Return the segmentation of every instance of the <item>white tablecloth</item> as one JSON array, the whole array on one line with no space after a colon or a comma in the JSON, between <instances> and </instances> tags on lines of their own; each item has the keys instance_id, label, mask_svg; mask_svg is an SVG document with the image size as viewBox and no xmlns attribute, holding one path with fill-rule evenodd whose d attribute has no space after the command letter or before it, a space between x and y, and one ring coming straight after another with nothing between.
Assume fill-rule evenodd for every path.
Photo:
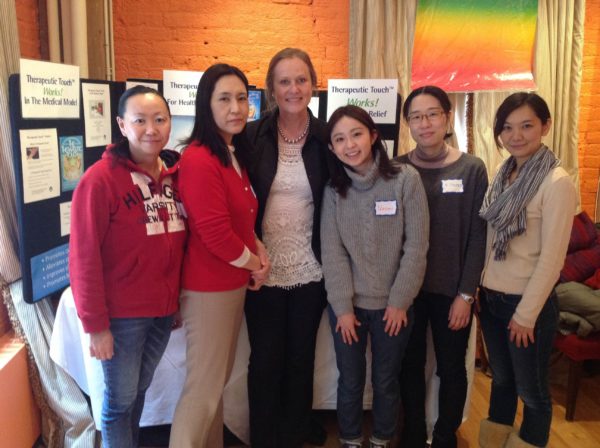
<instances>
[{"instance_id":1,"label":"white tablecloth","mask_svg":"<svg viewBox=\"0 0 600 448\"><path fill-rule=\"evenodd\" d=\"M99 361L89 356L89 336L83 332L83 328L77 316L70 287L62 295L57 312L50 347L51 358L71 375L83 391L90 396L94 416L97 428L99 428L104 386L101 365ZM156 370L153 381L147 392L145 405L141 420L141 426L151 426L171 423L173 413L185 379L185 334L183 329L173 330L165 353ZM249 440L246 375L250 349L245 321L243 321L239 339L233 372L224 394L225 425L244 442ZM317 348L315 362L315 377L313 409L335 409L336 405L337 372L332 338L326 313L324 312L317 338ZM426 369L428 395L426 406L430 434L437 415L437 392L439 385L439 379L435 374L435 363L430 335L428 341L428 359ZM466 362L469 384L467 403L471 392L475 354L475 325L472 325ZM365 391L364 402L365 408L370 408L372 400L372 390L369 383ZM370 383L370 370L366 381ZM465 419L468 409L465 405Z\"/></svg>"}]
</instances>

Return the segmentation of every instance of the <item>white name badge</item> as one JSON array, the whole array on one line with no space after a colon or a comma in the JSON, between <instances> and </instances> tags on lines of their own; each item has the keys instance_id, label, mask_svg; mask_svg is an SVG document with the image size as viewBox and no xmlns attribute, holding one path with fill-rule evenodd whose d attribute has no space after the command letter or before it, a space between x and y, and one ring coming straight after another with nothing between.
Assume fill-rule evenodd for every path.
<instances>
[{"instance_id":1,"label":"white name badge","mask_svg":"<svg viewBox=\"0 0 600 448\"><path fill-rule=\"evenodd\" d=\"M445 180L442 180L442 189L443 193L463 193L464 191L463 186L462 179L449 179Z\"/></svg>"},{"instance_id":2,"label":"white name badge","mask_svg":"<svg viewBox=\"0 0 600 448\"><path fill-rule=\"evenodd\" d=\"M397 203L394 199L390 201L376 201L375 205L375 209L376 215L380 216L384 216L395 215L397 211Z\"/></svg>"}]
</instances>

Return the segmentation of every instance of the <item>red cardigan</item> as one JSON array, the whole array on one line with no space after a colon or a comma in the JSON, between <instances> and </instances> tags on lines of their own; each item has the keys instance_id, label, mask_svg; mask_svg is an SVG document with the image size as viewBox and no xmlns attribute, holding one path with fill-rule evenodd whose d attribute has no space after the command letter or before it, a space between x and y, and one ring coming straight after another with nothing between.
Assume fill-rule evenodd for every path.
<instances>
[{"instance_id":1,"label":"red cardigan","mask_svg":"<svg viewBox=\"0 0 600 448\"><path fill-rule=\"evenodd\" d=\"M181 198L188 216L190 234L183 264L182 288L195 291L211 292L233 290L248 284L250 272L245 269L234 267L229 263L241 257L246 245L252 253L256 253L256 245L254 228L257 212L257 202L246 171L242 170L241 178L232 165L225 167L216 156L212 155L207 147L194 142L185 148L180 162L179 179L179 186Z\"/></svg>"}]
</instances>

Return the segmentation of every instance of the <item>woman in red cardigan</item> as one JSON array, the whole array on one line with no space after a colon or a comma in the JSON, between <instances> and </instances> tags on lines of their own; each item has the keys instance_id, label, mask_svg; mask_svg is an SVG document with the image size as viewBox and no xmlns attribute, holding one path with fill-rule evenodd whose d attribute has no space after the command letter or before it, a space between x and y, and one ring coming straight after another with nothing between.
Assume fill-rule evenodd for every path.
<instances>
[{"instance_id":1,"label":"woman in red cardigan","mask_svg":"<svg viewBox=\"0 0 600 448\"><path fill-rule=\"evenodd\" d=\"M197 89L195 123L180 163L180 195L189 219L190 235L184 259L180 304L187 337L187 374L183 391L175 412L170 441L170 447L223 447L222 433L223 423L222 393L232 369L243 312L246 288L258 289L266 278L270 267L264 248L254 233L257 202L245 169L247 143L242 133L248 114L248 81L238 68L223 64L212 65L203 75Z\"/></svg>"}]
</instances>

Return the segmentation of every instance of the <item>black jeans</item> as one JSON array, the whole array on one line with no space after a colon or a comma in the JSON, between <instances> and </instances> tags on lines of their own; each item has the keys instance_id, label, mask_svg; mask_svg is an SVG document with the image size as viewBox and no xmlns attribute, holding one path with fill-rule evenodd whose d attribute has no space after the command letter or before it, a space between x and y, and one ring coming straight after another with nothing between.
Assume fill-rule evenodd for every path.
<instances>
[{"instance_id":1,"label":"black jeans","mask_svg":"<svg viewBox=\"0 0 600 448\"><path fill-rule=\"evenodd\" d=\"M439 415L434 427L432 447L457 447L456 432L461 423L467 390L467 378L465 364L465 358L472 319L468 326L456 331L448 328L448 319L450 308L455 298L422 291L414 302L414 323L413 330L406 349L400 374L402 403L404 411L404 421L401 439L403 447L424 447L427 439L425 406L426 390L425 382L426 344L427 325L431 325L437 368L436 373L440 380L438 401Z\"/></svg>"},{"instance_id":2,"label":"black jeans","mask_svg":"<svg viewBox=\"0 0 600 448\"><path fill-rule=\"evenodd\" d=\"M248 290L245 309L251 352L248 370L248 385L251 443L252 448L289 447L300 447L309 431L312 406L316 336L326 302L323 281L306 284L289 290L276 287L263 287L256 292Z\"/></svg>"}]
</instances>

